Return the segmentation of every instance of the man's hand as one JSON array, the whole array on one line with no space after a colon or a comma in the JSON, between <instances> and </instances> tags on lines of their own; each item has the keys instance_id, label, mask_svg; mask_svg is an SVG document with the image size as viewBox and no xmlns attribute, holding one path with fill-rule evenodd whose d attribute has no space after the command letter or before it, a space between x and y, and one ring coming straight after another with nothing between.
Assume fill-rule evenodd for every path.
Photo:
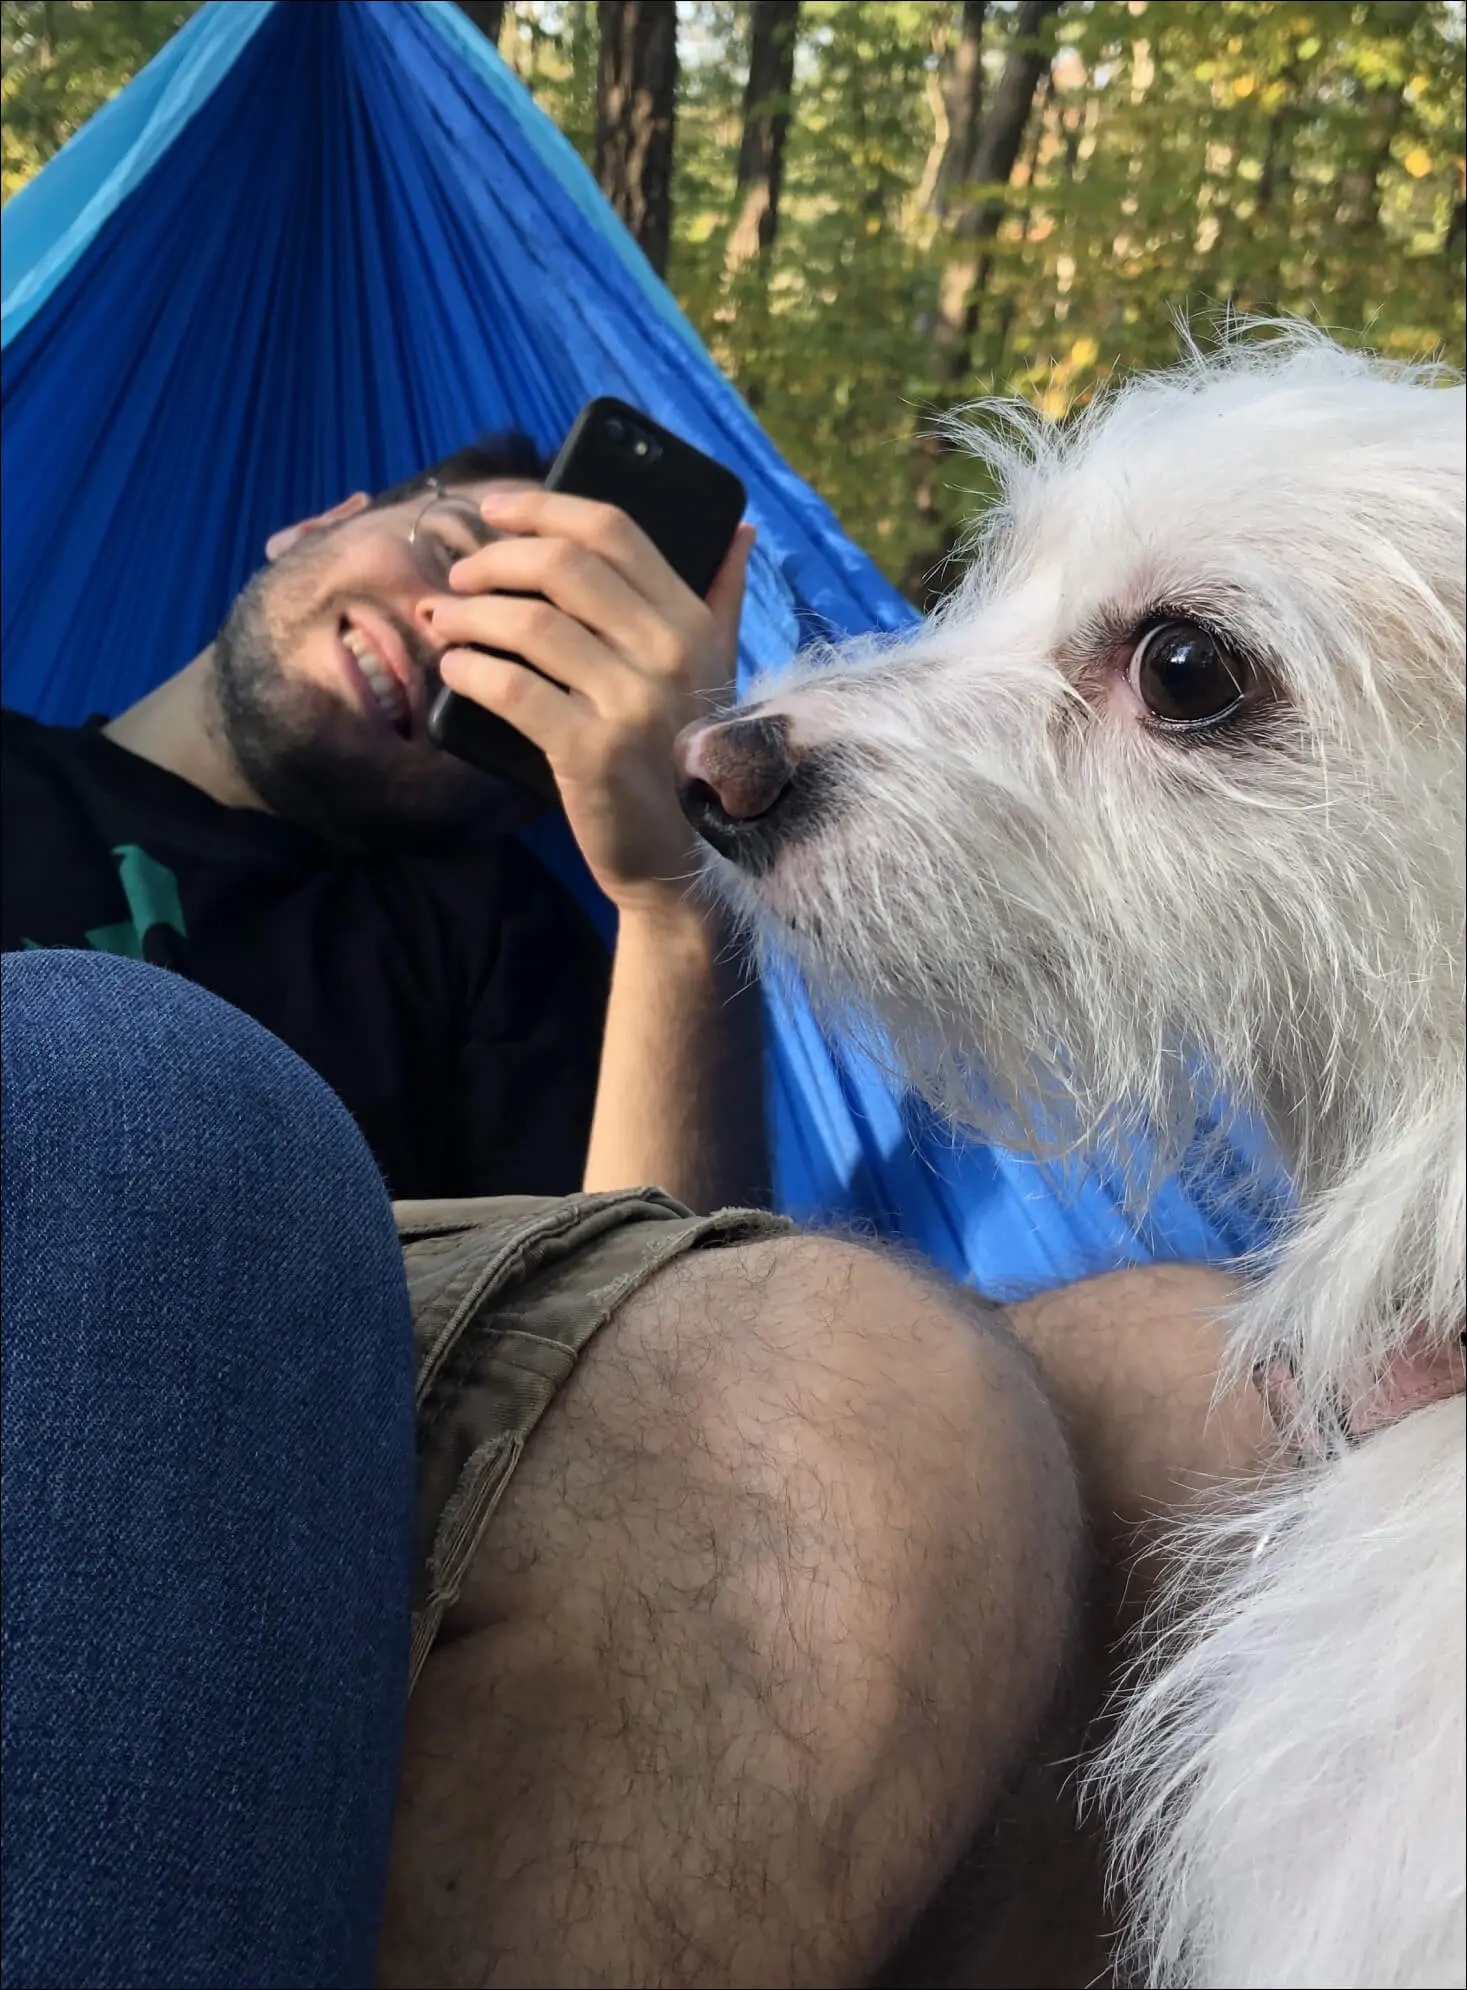
<instances>
[{"instance_id":1,"label":"man's hand","mask_svg":"<svg viewBox=\"0 0 1467 1990\"><path fill-rule=\"evenodd\" d=\"M440 665L443 683L506 719L546 753L571 827L596 881L622 913L662 915L685 894L692 840L677 800L671 748L680 728L728 698L732 688L745 577L754 528L742 524L706 603L682 583L642 531L613 507L551 492L493 493L482 506L486 521L507 535L459 562L449 574L453 596L433 598L430 625L445 648ZM460 642L511 651L535 667L453 646Z\"/></svg>"},{"instance_id":2,"label":"man's hand","mask_svg":"<svg viewBox=\"0 0 1467 1990\"><path fill-rule=\"evenodd\" d=\"M741 526L706 603L681 582L644 534L617 509L560 493L498 492L482 506L486 521L508 535L459 562L449 574L453 595L430 603L443 682L516 726L548 756L573 833L596 880L621 914L584 1187L591 1191L659 1184L698 1210L754 1198L765 1182L759 996L738 965L713 910L688 893L693 840L677 799L671 744L680 728L730 697L752 527ZM535 668L454 646L464 642L514 652Z\"/></svg>"}]
</instances>

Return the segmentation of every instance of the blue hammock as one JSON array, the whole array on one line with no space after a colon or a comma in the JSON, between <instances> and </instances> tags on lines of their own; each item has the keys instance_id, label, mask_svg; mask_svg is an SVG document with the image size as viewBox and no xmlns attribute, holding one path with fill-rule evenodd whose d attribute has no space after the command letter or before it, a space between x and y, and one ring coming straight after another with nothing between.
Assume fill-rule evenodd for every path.
<instances>
[{"instance_id":1,"label":"blue hammock","mask_svg":"<svg viewBox=\"0 0 1467 1990\"><path fill-rule=\"evenodd\" d=\"M631 398L741 474L758 528L740 670L783 661L808 634L905 628L913 613L774 450L609 208L578 157L482 37L448 0L214 1L6 207L3 226L4 702L56 722L122 709L206 644L272 530L361 488L384 488L482 431L518 425L550 451L591 394ZM778 999L771 1009L770 1098L780 1204L804 1216L851 1219L909 1239L947 1268L1004 1295L1159 1256L1217 1261L1261 1243L1274 1206L1243 1159L1183 1171L1137 1220L1103 1169L1057 1183L1029 1162L976 1145L956 1146L864 1066L832 1052L801 1005ZM594 891L560 824L539 846L589 903Z\"/></svg>"}]
</instances>

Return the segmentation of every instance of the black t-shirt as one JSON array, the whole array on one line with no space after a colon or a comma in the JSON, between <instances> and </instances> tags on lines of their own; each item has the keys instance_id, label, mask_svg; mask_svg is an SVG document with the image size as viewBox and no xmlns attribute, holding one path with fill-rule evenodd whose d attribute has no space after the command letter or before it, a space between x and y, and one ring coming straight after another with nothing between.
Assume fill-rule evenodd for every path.
<instances>
[{"instance_id":1,"label":"black t-shirt","mask_svg":"<svg viewBox=\"0 0 1467 1990\"><path fill-rule=\"evenodd\" d=\"M90 948L149 961L180 972L263 1023L323 1076L357 1119L395 1196L567 1193L579 1188L589 1132L608 982L607 953L585 914L521 843L507 836L444 854L348 856L262 812L222 807L191 784L109 741L99 727L55 728L6 712L0 720L3 838L0 947Z\"/></svg>"}]
</instances>

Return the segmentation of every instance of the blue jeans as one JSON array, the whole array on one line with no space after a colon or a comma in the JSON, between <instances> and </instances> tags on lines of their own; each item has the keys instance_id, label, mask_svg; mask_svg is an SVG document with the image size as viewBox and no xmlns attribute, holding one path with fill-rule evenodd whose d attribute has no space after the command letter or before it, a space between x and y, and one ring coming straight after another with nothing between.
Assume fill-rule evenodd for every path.
<instances>
[{"instance_id":1,"label":"blue jeans","mask_svg":"<svg viewBox=\"0 0 1467 1990\"><path fill-rule=\"evenodd\" d=\"M408 1658L414 1493L412 1340L407 1295L386 1192L359 1131L323 1082L264 1029L179 977L124 960L67 951L3 958L3 1972L7 1985L355 1986L372 1980L400 1752Z\"/></svg>"}]
</instances>

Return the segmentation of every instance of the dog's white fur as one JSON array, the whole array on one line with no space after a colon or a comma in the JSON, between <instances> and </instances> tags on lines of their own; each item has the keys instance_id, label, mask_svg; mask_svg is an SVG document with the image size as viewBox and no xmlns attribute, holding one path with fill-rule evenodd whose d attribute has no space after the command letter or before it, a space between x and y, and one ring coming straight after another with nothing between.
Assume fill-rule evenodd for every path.
<instances>
[{"instance_id":1,"label":"dog's white fur","mask_svg":"<svg viewBox=\"0 0 1467 1990\"><path fill-rule=\"evenodd\" d=\"M1464 397L1436 373L1371 362L1301 327L1254 328L1172 373L1131 384L1061 431L1018 409L987 410L964 435L1001 481L959 590L914 639L813 656L753 694L759 711L782 713L824 777L822 805L757 882L717 858L717 884L801 970L828 1014L870 1038L955 1119L1046 1152L1102 1138L1174 1157L1208 1088L1264 1113L1299 1191L1298 1224L1252 1280L1235 1325L1238 1369L1281 1346L1295 1362L1305 1418L1364 1391L1395 1349L1422 1330L1450 1343L1464 1323ZM1103 1766L1140 1971L1156 1985L1461 1985L1466 1967L1467 1437L1461 1396L1410 1416L1330 1464L1294 1472L1264 1508L1215 1516L1203 1529L1211 1576L1162 1644ZM1269 692L1242 720L1183 740L1151 729L1125 675L1137 628L1162 612L1201 618L1258 662Z\"/></svg>"}]
</instances>

